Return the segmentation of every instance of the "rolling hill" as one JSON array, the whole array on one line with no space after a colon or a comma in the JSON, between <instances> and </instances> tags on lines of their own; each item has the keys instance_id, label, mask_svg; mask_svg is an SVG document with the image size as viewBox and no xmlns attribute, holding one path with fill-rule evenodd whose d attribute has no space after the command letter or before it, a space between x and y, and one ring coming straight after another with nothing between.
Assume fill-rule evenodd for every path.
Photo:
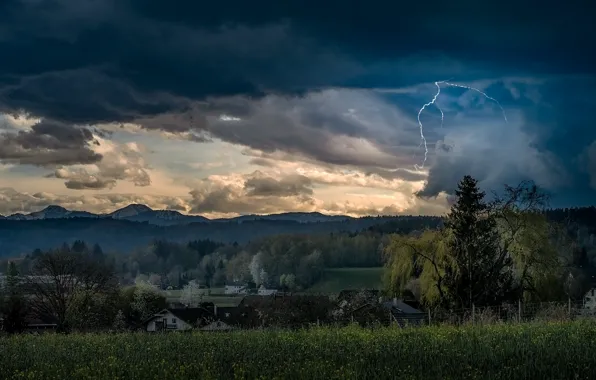
<instances>
[{"instance_id":1,"label":"rolling hill","mask_svg":"<svg viewBox=\"0 0 596 380\"><path fill-rule=\"evenodd\" d=\"M149 243L156 239L183 242L200 239L209 239L225 243L243 243L263 237L282 234L324 234L343 231L356 232L389 222L398 223L391 227L396 231L401 228L408 229L418 226L432 227L440 222L440 218L420 217L420 222L416 225L409 217L379 217L353 218L337 221L307 223L290 220L270 220L264 219L241 221L233 220L189 223L166 226L128 220L103 217L99 218L75 217L28 220L0 219L0 256L17 256L31 252L37 248L44 249L57 248L65 242L71 243L76 240L83 240L88 244L100 244L104 250L126 252Z\"/></svg>"}]
</instances>

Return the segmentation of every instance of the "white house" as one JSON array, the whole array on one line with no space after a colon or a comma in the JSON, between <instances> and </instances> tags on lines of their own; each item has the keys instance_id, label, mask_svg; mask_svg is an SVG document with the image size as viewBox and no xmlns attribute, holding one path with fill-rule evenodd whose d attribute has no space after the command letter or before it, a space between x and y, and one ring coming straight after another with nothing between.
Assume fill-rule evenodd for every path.
<instances>
[{"instance_id":1,"label":"white house","mask_svg":"<svg viewBox=\"0 0 596 380\"><path fill-rule=\"evenodd\" d=\"M276 294L279 291L276 289L268 289L263 285L261 285L258 290L258 295L264 296Z\"/></svg>"},{"instance_id":2,"label":"white house","mask_svg":"<svg viewBox=\"0 0 596 380\"><path fill-rule=\"evenodd\" d=\"M225 288L224 293L227 294L246 294L247 292L247 287L245 284L233 283L234 284L225 285Z\"/></svg>"},{"instance_id":3,"label":"white house","mask_svg":"<svg viewBox=\"0 0 596 380\"><path fill-rule=\"evenodd\" d=\"M587 309L596 311L596 288L591 288L585 295L583 300L584 308Z\"/></svg>"},{"instance_id":4,"label":"white house","mask_svg":"<svg viewBox=\"0 0 596 380\"><path fill-rule=\"evenodd\" d=\"M203 308L181 308L179 309L165 309L154 315L144 322L145 329L147 332L168 331L186 331L198 326L208 325L214 314Z\"/></svg>"}]
</instances>

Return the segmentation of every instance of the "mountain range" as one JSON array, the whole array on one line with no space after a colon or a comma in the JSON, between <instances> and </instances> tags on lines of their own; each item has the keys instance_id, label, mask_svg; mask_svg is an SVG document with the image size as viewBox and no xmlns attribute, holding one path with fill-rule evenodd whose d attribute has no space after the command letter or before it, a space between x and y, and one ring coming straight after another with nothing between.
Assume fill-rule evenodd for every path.
<instances>
[{"instance_id":1,"label":"mountain range","mask_svg":"<svg viewBox=\"0 0 596 380\"><path fill-rule=\"evenodd\" d=\"M170 210L154 210L145 205L132 204L113 212L105 214L96 214L84 211L72 211L59 206L48 206L42 210L26 214L14 214L0 218L0 257L5 256L14 257L29 253L38 248L43 250L60 247L64 242L71 243L76 240L82 240L91 245L97 243L106 251L127 252L146 245L157 239L181 242L204 239L227 243L237 242L241 244L269 236L284 234L302 234L348 232L357 232L373 226L397 220L403 224L411 224L409 217L370 217L354 218L347 216L331 216L318 213L286 213L266 215L247 215L226 219L210 219L196 215L185 215L179 212Z\"/></svg>"},{"instance_id":2,"label":"mountain range","mask_svg":"<svg viewBox=\"0 0 596 380\"><path fill-rule=\"evenodd\" d=\"M176 211L166 210L153 210L145 205L133 204L108 214L95 214L83 211L71 211L59 206L50 206L40 211L27 214L15 214L0 218L0 257L13 257L27 254L38 248L44 250L60 247L64 243L71 243L77 240L83 240L89 245L98 244L106 251L125 253L148 244L157 239L186 243L193 240L210 239L217 242L242 244L270 236L288 234L324 234L345 232L356 233L365 230L372 230L378 233L407 233L436 227L444 221L441 217L421 216L386 216L354 218L346 216L331 216L318 213L287 213L267 215L248 215L227 219L210 219L200 216L185 215ZM575 238L593 245L596 240L596 207L548 210L547 215L552 221L561 222L573 229Z\"/></svg>"},{"instance_id":3,"label":"mountain range","mask_svg":"<svg viewBox=\"0 0 596 380\"><path fill-rule=\"evenodd\" d=\"M187 225L192 223L237 222L241 222L259 220L266 220L293 221L301 223L313 223L335 221L343 221L352 218L344 215L334 216L330 216L315 212L311 213L286 213L266 215L245 215L233 218L211 219L197 215L186 215L174 210L154 210L145 205L139 204L131 204L114 212L103 214L96 214L84 211L72 211L60 206L50 205L42 210L26 214L18 213L7 216L0 215L0 219L4 219L17 221L32 220L64 219L81 218L91 218L95 219L104 218L120 220L125 220L133 222L143 222L154 225L161 226Z\"/></svg>"}]
</instances>

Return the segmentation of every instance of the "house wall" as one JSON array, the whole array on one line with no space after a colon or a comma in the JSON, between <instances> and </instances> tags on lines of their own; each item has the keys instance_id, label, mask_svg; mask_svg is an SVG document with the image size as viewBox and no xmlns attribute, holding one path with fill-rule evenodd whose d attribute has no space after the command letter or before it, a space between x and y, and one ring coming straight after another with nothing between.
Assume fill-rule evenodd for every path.
<instances>
[{"instance_id":1,"label":"house wall","mask_svg":"<svg viewBox=\"0 0 596 380\"><path fill-rule=\"evenodd\" d=\"M584 297L584 308L592 310L596 310L596 289L592 288Z\"/></svg>"},{"instance_id":2,"label":"house wall","mask_svg":"<svg viewBox=\"0 0 596 380\"><path fill-rule=\"evenodd\" d=\"M192 329L192 326L176 316L169 312L165 313L159 315L161 316L157 316L149 321L147 324L146 331L151 332L156 332L156 323L164 319L162 318L167 318L167 327L168 325L167 331L182 331ZM176 323L172 323L175 318ZM175 328L171 328L174 326L175 324Z\"/></svg>"},{"instance_id":3,"label":"house wall","mask_svg":"<svg viewBox=\"0 0 596 380\"><path fill-rule=\"evenodd\" d=\"M227 294L238 294L242 293L246 291L245 286L231 285L226 285L225 288L224 293Z\"/></svg>"},{"instance_id":4,"label":"house wall","mask_svg":"<svg viewBox=\"0 0 596 380\"><path fill-rule=\"evenodd\" d=\"M279 291L275 289L271 289L259 288L258 293L258 295L263 295L263 296L276 294Z\"/></svg>"}]
</instances>

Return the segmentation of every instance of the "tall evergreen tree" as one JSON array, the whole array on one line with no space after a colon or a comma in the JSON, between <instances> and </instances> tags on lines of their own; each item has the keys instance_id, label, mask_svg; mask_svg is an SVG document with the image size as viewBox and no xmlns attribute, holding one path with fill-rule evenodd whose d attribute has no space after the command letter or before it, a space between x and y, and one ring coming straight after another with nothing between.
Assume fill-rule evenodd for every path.
<instances>
[{"instance_id":1,"label":"tall evergreen tree","mask_svg":"<svg viewBox=\"0 0 596 380\"><path fill-rule=\"evenodd\" d=\"M451 233L450 250L454 265L446 267L444 282L449 290L451 301L458 306L469 308L473 305L480 306L498 303L507 298L513 279L511 271L506 269L511 265L510 257L498 254L500 240L495 218L491 215L489 205L484 201L485 193L479 189L477 181L470 176L465 176L460 182L456 191L457 201L452 207L445 224Z\"/></svg>"}]
</instances>

